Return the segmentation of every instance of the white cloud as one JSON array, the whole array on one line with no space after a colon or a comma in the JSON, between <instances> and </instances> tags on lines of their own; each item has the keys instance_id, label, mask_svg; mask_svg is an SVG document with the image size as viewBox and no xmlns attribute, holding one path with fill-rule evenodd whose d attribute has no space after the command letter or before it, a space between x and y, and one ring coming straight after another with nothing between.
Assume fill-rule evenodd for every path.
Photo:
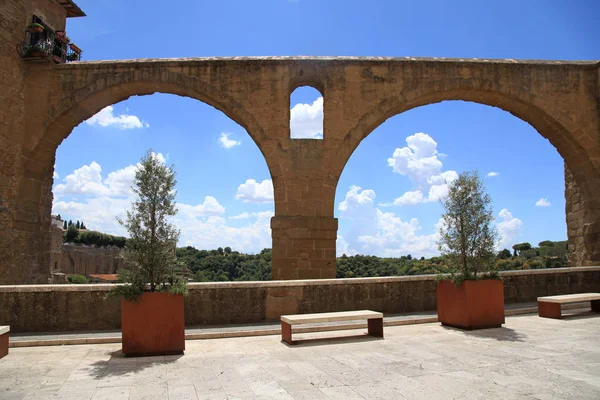
<instances>
[{"instance_id":1,"label":"white cloud","mask_svg":"<svg viewBox=\"0 0 600 400\"><path fill-rule=\"evenodd\" d=\"M247 179L246 182L240 185L237 190L236 199L241 200L245 202L255 202L259 203L264 202L270 202L274 200L274 195L272 181L267 179L259 183L253 179Z\"/></svg>"},{"instance_id":2,"label":"white cloud","mask_svg":"<svg viewBox=\"0 0 600 400\"><path fill-rule=\"evenodd\" d=\"M122 114L118 116L114 116L114 106L108 106L87 120L85 121L89 125L99 125L105 127L110 126L114 126L122 130L140 128L147 128L151 126L147 123L142 121L135 115Z\"/></svg>"},{"instance_id":3,"label":"white cloud","mask_svg":"<svg viewBox=\"0 0 600 400\"><path fill-rule=\"evenodd\" d=\"M213 216L221 214L225 212L225 208L221 205L219 203L215 197L210 196L206 196L203 203L196 205L189 205L181 203L176 204L180 215L182 215L190 219L202 217Z\"/></svg>"},{"instance_id":4,"label":"white cloud","mask_svg":"<svg viewBox=\"0 0 600 400\"><path fill-rule=\"evenodd\" d=\"M59 174L55 171L53 171L53 179L58 179L60 178Z\"/></svg>"},{"instance_id":5,"label":"white cloud","mask_svg":"<svg viewBox=\"0 0 600 400\"><path fill-rule=\"evenodd\" d=\"M127 236L125 229L118 224L116 217L124 218L126 210L130 208L133 197L129 189L137 166L131 165L119 170L109 173L106 179L102 180L101 166L94 162L76 170L66 178L61 190L64 198L69 194L79 196L64 200L56 196L53 205L53 213L59 213L65 218L75 220L83 220L88 228L111 234ZM228 246L238 251L255 253L265 248L271 247L271 238L270 219L273 215L273 211L247 212L231 218L240 220L247 219L243 226L239 227L228 226L224 217L225 209L214 196L206 196L200 204L177 203L178 213L172 220L182 232L178 246L192 246L203 249L211 249ZM164 162L166 158L159 153L154 155Z\"/></svg>"},{"instance_id":6,"label":"white cloud","mask_svg":"<svg viewBox=\"0 0 600 400\"><path fill-rule=\"evenodd\" d=\"M492 172L494 171L490 172L487 175L487 177L495 177L501 174L498 172Z\"/></svg>"},{"instance_id":7,"label":"white cloud","mask_svg":"<svg viewBox=\"0 0 600 400\"><path fill-rule=\"evenodd\" d=\"M348 191L344 200L337 207L341 211L340 218L352 221L349 229L345 230L338 235L338 255L344 253L348 255L355 254L371 254L384 257L397 257L410 254L414 257L429 257L439 255L438 243L443 222L441 218L426 232L415 217L407 221L392 212L383 212L375 206L374 201L376 195L373 190L364 190L357 186L352 186ZM496 222L501 238L498 248L511 247L520 234L523 221L515 217L507 210L503 208Z\"/></svg>"},{"instance_id":8,"label":"white cloud","mask_svg":"<svg viewBox=\"0 0 600 400\"><path fill-rule=\"evenodd\" d=\"M67 195L79 195L77 194L100 196L107 195L109 192L108 188L103 184L101 174L101 166L94 161L88 165L85 165L74 171L63 179L63 183L56 185L54 189L54 193L60 196Z\"/></svg>"},{"instance_id":9,"label":"white cloud","mask_svg":"<svg viewBox=\"0 0 600 400\"><path fill-rule=\"evenodd\" d=\"M273 211L263 211L259 212L251 212L253 213L244 212L240 214L233 216L229 217L229 219L240 220L256 218L260 219L273 217L274 215Z\"/></svg>"},{"instance_id":10,"label":"white cloud","mask_svg":"<svg viewBox=\"0 0 600 400\"><path fill-rule=\"evenodd\" d=\"M546 199L548 198L540 198L535 204L535 206L540 207L548 207L552 204Z\"/></svg>"},{"instance_id":11,"label":"white cloud","mask_svg":"<svg viewBox=\"0 0 600 400\"><path fill-rule=\"evenodd\" d=\"M353 185L349 189L344 200L339 204L338 209L341 211L348 211L361 205L372 205L374 201L375 197L375 192L372 190L362 190L360 186Z\"/></svg>"},{"instance_id":12,"label":"white cloud","mask_svg":"<svg viewBox=\"0 0 600 400\"><path fill-rule=\"evenodd\" d=\"M496 223L497 228L500 234L500 241L497 247L499 250L505 248L511 248L520 234L521 228L523 224L521 220L515 217L506 209L502 209L499 214L500 221Z\"/></svg>"},{"instance_id":13,"label":"white cloud","mask_svg":"<svg viewBox=\"0 0 600 400\"><path fill-rule=\"evenodd\" d=\"M237 140L229 139L230 133L221 133L219 140L220 145L224 148L229 149L233 147L241 145L241 140Z\"/></svg>"},{"instance_id":14,"label":"white cloud","mask_svg":"<svg viewBox=\"0 0 600 400\"><path fill-rule=\"evenodd\" d=\"M135 171L141 164L125 166L127 167L109 173L106 179L102 180L101 167L97 162L94 161L88 165L85 165L74 171L63 179L63 183L58 184L54 187L53 192L57 197L82 195L89 196L129 197L134 194L131 189L135 176ZM166 157L161 153L154 153L153 151L152 156L162 163L166 163Z\"/></svg>"},{"instance_id":15,"label":"white cloud","mask_svg":"<svg viewBox=\"0 0 600 400\"><path fill-rule=\"evenodd\" d=\"M364 190L354 185L349 188L345 198L337 207L341 212L340 218L352 220L351 228L343 236L338 235L338 253L355 254L375 254L381 256L397 256L409 254L429 257L437 254L437 239L439 235L437 228L431 235L418 234L421 229L417 219L412 219L407 223L393 213L385 213L376 208L374 203L376 195L374 191L369 189ZM408 202L411 195L418 199L418 194L413 194L405 197Z\"/></svg>"},{"instance_id":16,"label":"white cloud","mask_svg":"<svg viewBox=\"0 0 600 400\"><path fill-rule=\"evenodd\" d=\"M296 104L290 111L290 122L291 138L300 138L319 139L323 138L323 97L320 97L311 104Z\"/></svg>"},{"instance_id":17,"label":"white cloud","mask_svg":"<svg viewBox=\"0 0 600 400\"><path fill-rule=\"evenodd\" d=\"M442 172L443 163L439 159L447 155L437 152L437 142L430 136L424 133L416 133L406 138L407 147L395 149L393 156L386 161L394 172L409 178L415 189L407 192L394 200L393 205L412 205L424 202L433 202L438 201L448 193L448 184L458 178L458 172L451 170ZM428 197L423 196L423 193L428 193ZM382 204L386 206L391 204Z\"/></svg>"}]
</instances>

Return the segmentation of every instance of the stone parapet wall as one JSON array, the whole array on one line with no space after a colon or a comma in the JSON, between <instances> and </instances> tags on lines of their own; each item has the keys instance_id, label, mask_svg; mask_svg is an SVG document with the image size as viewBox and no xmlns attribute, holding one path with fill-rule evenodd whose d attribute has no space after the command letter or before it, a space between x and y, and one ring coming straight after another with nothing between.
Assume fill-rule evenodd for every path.
<instances>
[{"instance_id":1,"label":"stone parapet wall","mask_svg":"<svg viewBox=\"0 0 600 400\"><path fill-rule=\"evenodd\" d=\"M114 274L123 269L127 269L125 260L120 257L122 249L115 247L98 247L79 245L70 245L64 244L61 249L61 256L58 265L60 272L67 274L78 274L88 276L91 274Z\"/></svg>"},{"instance_id":2,"label":"stone parapet wall","mask_svg":"<svg viewBox=\"0 0 600 400\"><path fill-rule=\"evenodd\" d=\"M280 315L287 314L370 309L390 314L436 310L436 284L434 275L415 276L285 281L193 283L189 285L189 296L185 299L186 326L252 323L278 320ZM11 332L39 332L120 329L120 300L104 298L113 285L103 284L89 285L38 285L0 286L0 325L11 325ZM505 287L505 300L506 304L535 301L538 296L590 292L600 292L600 267L578 267L541 270L501 272Z\"/></svg>"}]
</instances>

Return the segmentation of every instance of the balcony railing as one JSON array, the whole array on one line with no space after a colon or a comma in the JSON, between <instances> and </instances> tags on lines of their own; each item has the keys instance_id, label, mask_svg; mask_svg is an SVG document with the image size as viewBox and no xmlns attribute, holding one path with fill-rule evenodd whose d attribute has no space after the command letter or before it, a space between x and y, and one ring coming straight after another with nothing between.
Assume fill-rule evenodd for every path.
<instances>
[{"instance_id":1,"label":"balcony railing","mask_svg":"<svg viewBox=\"0 0 600 400\"><path fill-rule=\"evenodd\" d=\"M67 44L58 40L40 40L31 42L27 41L22 42L18 47L18 52L24 59L31 60L48 60L57 63L62 63L81 60L81 49L72 43Z\"/></svg>"}]
</instances>

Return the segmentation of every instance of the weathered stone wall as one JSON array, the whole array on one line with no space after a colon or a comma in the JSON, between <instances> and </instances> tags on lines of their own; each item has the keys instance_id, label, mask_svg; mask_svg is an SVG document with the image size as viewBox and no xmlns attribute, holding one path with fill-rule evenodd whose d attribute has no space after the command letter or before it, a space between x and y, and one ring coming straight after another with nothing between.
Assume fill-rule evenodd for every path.
<instances>
[{"instance_id":1,"label":"weathered stone wall","mask_svg":"<svg viewBox=\"0 0 600 400\"><path fill-rule=\"evenodd\" d=\"M25 135L26 105L26 78L29 66L21 59L17 51L17 45L27 37L23 29L31 22L34 14L42 17L47 24L56 30L65 28L66 12L55 0L3 0L0 6L0 63L2 72L0 74L0 259L0 282L47 283L50 276L48 271L50 242L46 237L50 215L36 213L26 223L19 213L19 202L28 201L20 196L24 187L30 187L33 195L31 206L46 209L51 202L51 197L43 196L41 189L35 189L28 177L24 175L23 164L23 143ZM45 187L51 187L52 179L52 171L49 179L45 179ZM38 88L41 93L47 89L45 85Z\"/></svg>"},{"instance_id":2,"label":"weathered stone wall","mask_svg":"<svg viewBox=\"0 0 600 400\"><path fill-rule=\"evenodd\" d=\"M568 235L568 247L569 261L570 265L575 266L596 265L600 264L600 193L594 193L599 198L595 201L588 198L588 201L584 195L572 175L567 166L565 164L565 187L566 209L566 216Z\"/></svg>"},{"instance_id":3,"label":"weathered stone wall","mask_svg":"<svg viewBox=\"0 0 600 400\"><path fill-rule=\"evenodd\" d=\"M79 245L63 244L61 250L61 256L59 264L60 272L67 274L78 274L88 276L91 274L114 274L122 269L126 269L126 262L120 257L121 253L121 249L117 247L96 247Z\"/></svg>"},{"instance_id":4,"label":"weathered stone wall","mask_svg":"<svg viewBox=\"0 0 600 400\"><path fill-rule=\"evenodd\" d=\"M281 314L308 313L368 309L389 313L401 313L436 310L436 284L434 275L422 276L290 281L198 283L190 284L189 296L185 300L186 326L247 323L278 320ZM111 285L96 284L92 285L46 285L0 286L0 325L11 325L11 332L38 332L115 329L120 328L120 300L104 298ZM505 289L505 300L506 304L535 301L538 296L600 291L600 267L579 267L544 270L502 272Z\"/></svg>"}]
</instances>

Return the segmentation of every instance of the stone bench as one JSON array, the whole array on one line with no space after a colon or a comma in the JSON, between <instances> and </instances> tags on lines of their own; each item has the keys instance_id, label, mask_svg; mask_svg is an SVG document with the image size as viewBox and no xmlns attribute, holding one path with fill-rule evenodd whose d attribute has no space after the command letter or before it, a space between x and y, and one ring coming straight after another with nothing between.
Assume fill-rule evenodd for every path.
<instances>
[{"instance_id":1,"label":"stone bench","mask_svg":"<svg viewBox=\"0 0 600 400\"><path fill-rule=\"evenodd\" d=\"M0 358L2 358L8 354L9 340L9 335L10 327L8 326L0 326Z\"/></svg>"},{"instance_id":2,"label":"stone bench","mask_svg":"<svg viewBox=\"0 0 600 400\"><path fill-rule=\"evenodd\" d=\"M333 312L325 313L307 314L289 315L281 316L281 324L282 340L291 345L294 344L292 337L292 326L304 324L333 322L359 320L367 320L368 326L368 334L375 337L383 338L383 313L367 310L355 311Z\"/></svg>"},{"instance_id":3,"label":"stone bench","mask_svg":"<svg viewBox=\"0 0 600 400\"><path fill-rule=\"evenodd\" d=\"M581 293L579 294L575 294L539 297L537 298L538 304L538 315L541 317L560 319L562 317L561 312L561 304L584 302L590 301L592 310L596 312L600 312L600 293Z\"/></svg>"}]
</instances>

